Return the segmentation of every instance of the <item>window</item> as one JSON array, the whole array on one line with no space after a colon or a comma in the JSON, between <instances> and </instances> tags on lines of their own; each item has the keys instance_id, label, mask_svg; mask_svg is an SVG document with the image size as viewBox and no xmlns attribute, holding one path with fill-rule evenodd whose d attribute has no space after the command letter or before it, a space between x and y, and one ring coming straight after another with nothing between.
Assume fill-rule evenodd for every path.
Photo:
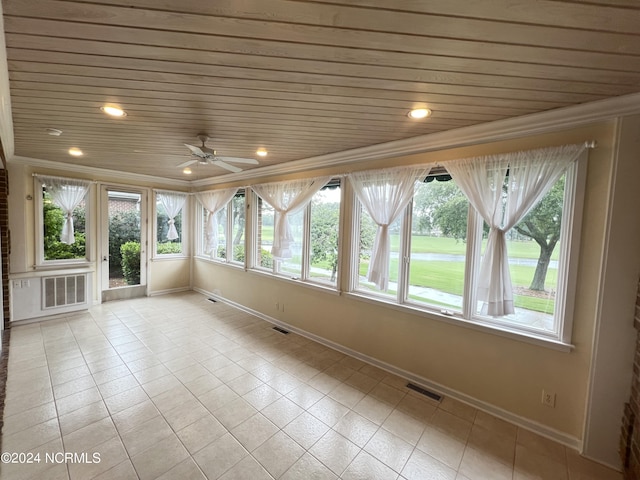
<instances>
[{"instance_id":1,"label":"window","mask_svg":"<svg viewBox=\"0 0 640 480\"><path fill-rule=\"evenodd\" d=\"M88 218L90 195L88 195L90 188L91 182L82 180L43 176L35 176L35 191L40 192L36 197L38 250L37 261L38 265L73 263L71 264L86 262L89 258L88 246L90 245L89 237Z\"/></svg>"},{"instance_id":2,"label":"window","mask_svg":"<svg viewBox=\"0 0 640 480\"><path fill-rule=\"evenodd\" d=\"M184 236L183 227L185 215L184 214L184 207L187 197L184 193L159 191L156 194L156 255L161 256L183 256L185 252L183 237Z\"/></svg>"},{"instance_id":3,"label":"window","mask_svg":"<svg viewBox=\"0 0 640 480\"><path fill-rule=\"evenodd\" d=\"M388 228L390 235L389 282L383 290L366 279L376 226L358 198L354 198L354 221L355 241L359 242L358 254L352 258L352 290L365 295L498 328L570 343L572 306L570 278L570 255L578 244L577 237L580 219L574 215L575 208L579 213L581 200L575 193L583 189L585 160L569 162L564 174L549 183L548 190L531 205L523 204L521 211L525 215L510 228L506 227L507 263L513 295L514 312L501 315L488 312L487 302L479 299L483 261L489 261L489 226L471 205L460 185L446 171L437 171L423 182L416 180L412 201ZM506 173L498 187L496 203L504 212L495 217L506 223L508 204L507 196L517 194L519 203L526 196L525 187L520 185L508 187L512 179L505 168ZM530 175L526 178L537 178L541 175Z\"/></svg>"},{"instance_id":4,"label":"window","mask_svg":"<svg viewBox=\"0 0 640 480\"><path fill-rule=\"evenodd\" d=\"M217 228L215 235L217 239L217 248L213 248L209 254L205 253L204 231L208 215L208 211L199 204L199 211L198 215L199 221L199 233L200 243L198 247L198 255L203 256L227 263L243 265L245 260L245 214L246 210L245 197L245 190L239 189L231 198L215 215Z\"/></svg>"},{"instance_id":5,"label":"window","mask_svg":"<svg viewBox=\"0 0 640 480\"><path fill-rule=\"evenodd\" d=\"M338 248L341 196L340 180L334 180L327 183L323 180L324 187L314 193L306 207L288 216L291 237L288 244L289 258L283 259L273 258L272 249L274 244L275 218L275 209L260 197L256 195L256 240L255 245L256 259L254 268L290 278L327 285L337 286L338 264Z\"/></svg>"}]
</instances>

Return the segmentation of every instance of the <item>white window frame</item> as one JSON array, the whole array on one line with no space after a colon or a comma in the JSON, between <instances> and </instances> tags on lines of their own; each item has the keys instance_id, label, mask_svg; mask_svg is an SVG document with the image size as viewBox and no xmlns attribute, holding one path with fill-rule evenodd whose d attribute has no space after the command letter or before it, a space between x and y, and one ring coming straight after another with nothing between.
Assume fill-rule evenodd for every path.
<instances>
[{"instance_id":1,"label":"white window frame","mask_svg":"<svg viewBox=\"0 0 640 480\"><path fill-rule=\"evenodd\" d=\"M196 257L201 259L242 268L245 267L247 260L247 224L248 220L247 207L247 201L248 189L244 188L240 188L227 204L216 215L222 211L226 211L225 246L226 258L217 257L217 252L213 252L209 254L204 253L204 208L200 202L197 202L196 213L196 232L197 236L196 249ZM233 240L233 201L240 193L244 193L245 227L244 237L245 241L245 262L240 262L233 259L233 250L232 246Z\"/></svg>"},{"instance_id":2,"label":"white window frame","mask_svg":"<svg viewBox=\"0 0 640 480\"><path fill-rule=\"evenodd\" d=\"M257 206L253 210L251 218L252 224L252 231L255 232L251 239L252 262L249 264L251 269L257 271L275 276L279 278L297 281L316 286L323 287L333 290L338 290L341 278L341 269L338 267L335 284L328 282L323 282L310 277L311 237L311 202L309 202L303 211L303 229L302 248L301 271L300 276L292 276L290 273L278 271L278 262L274 259L272 269L262 267L259 263L260 259L257 242L258 234L258 206L260 202L260 198L252 189L252 203ZM344 183L342 178L332 178L328 184L339 182L340 194L339 228L338 237L338 265L340 265L342 253L342 221L345 205L345 198Z\"/></svg>"},{"instance_id":3,"label":"white window frame","mask_svg":"<svg viewBox=\"0 0 640 480\"><path fill-rule=\"evenodd\" d=\"M190 198L192 196L187 193L179 191L174 191L164 190L168 193L174 193L186 195L185 203L181 211L181 230L180 234L181 240L181 253L175 253L159 254L157 250L158 240L157 241L158 223L158 210L157 206L158 200L158 193L163 193L153 190L153 197L152 211L153 221L153 229L152 233L153 243L152 260L174 259L178 258L181 259L189 257L188 247L189 243L188 233L189 229L184 227L188 226L189 217L188 210L189 212Z\"/></svg>"},{"instance_id":4,"label":"white window frame","mask_svg":"<svg viewBox=\"0 0 640 480\"><path fill-rule=\"evenodd\" d=\"M95 184L92 182L89 187L84 199L85 205L85 257L76 259L68 259L46 260L44 253L44 229L43 206L43 183L38 176L34 176L34 197L35 219L35 247L36 251L35 262L35 268L50 268L87 266L92 262L93 228L92 209Z\"/></svg>"},{"instance_id":5,"label":"white window frame","mask_svg":"<svg viewBox=\"0 0 640 480\"><path fill-rule=\"evenodd\" d=\"M483 220L470 204L468 219L463 304L461 311L452 311L411 301L408 296L412 203L411 201L402 215L400 249L400 257L398 277L398 290L395 299L391 296L379 294L359 287L360 204L352 189L349 202L353 213L350 227L352 232L349 264L350 268L348 289L350 294L417 311L433 314L438 318L455 320L474 326L486 327L492 330L570 347L571 343L582 217L586 179L587 160L586 155L572 163L565 173L565 186L561 230L557 288L554 316L555 331L547 332L523 325L476 313L476 284L481 258L482 228Z\"/></svg>"}]
</instances>

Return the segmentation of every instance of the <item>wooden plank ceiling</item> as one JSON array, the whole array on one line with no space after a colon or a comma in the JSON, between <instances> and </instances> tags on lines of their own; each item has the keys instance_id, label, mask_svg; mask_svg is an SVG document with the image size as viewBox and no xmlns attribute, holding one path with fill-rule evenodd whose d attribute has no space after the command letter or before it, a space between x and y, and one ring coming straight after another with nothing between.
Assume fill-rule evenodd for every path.
<instances>
[{"instance_id":1,"label":"wooden plank ceiling","mask_svg":"<svg viewBox=\"0 0 640 480\"><path fill-rule=\"evenodd\" d=\"M270 152L259 164L268 165L557 108L640 91L640 0L598 0L597 4L579 1L525 0L313 0L103 0L99 1L2 0L17 155L179 179L186 178L177 166L190 158L184 143L198 144L195 135L204 130L212 137L208 144L221 155L256 158L255 151L262 147ZM119 104L129 115L119 119L107 117L98 108L105 104ZM423 121L409 120L406 112L421 105L430 108L434 115ZM229 173L216 166L197 166L199 178ZM76 159L66 152L71 147L81 148L85 155ZM46 127L63 130L61 137L48 136Z\"/></svg>"}]
</instances>

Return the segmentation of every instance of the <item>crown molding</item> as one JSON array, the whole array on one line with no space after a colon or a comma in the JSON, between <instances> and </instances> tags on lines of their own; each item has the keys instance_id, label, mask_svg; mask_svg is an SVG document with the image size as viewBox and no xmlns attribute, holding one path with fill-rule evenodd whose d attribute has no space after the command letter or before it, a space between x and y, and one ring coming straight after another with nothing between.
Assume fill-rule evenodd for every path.
<instances>
[{"instance_id":1,"label":"crown molding","mask_svg":"<svg viewBox=\"0 0 640 480\"><path fill-rule=\"evenodd\" d=\"M145 182L157 185L178 186L188 188L192 185L191 181L171 179L150 175L133 173L80 165L77 165L19 156L14 156L8 160L9 165L14 164L28 165L42 168L59 170L67 172L72 172L81 173L96 177L100 179L106 176L112 177L120 180L124 180L128 182L135 181Z\"/></svg>"},{"instance_id":2,"label":"crown molding","mask_svg":"<svg viewBox=\"0 0 640 480\"><path fill-rule=\"evenodd\" d=\"M376 145L293 161L276 165L257 168L237 173L206 179L191 181L191 186L198 187L253 179L259 177L290 174L315 169L349 164L354 165L367 161L403 156L471 145L559 131L640 113L640 92L627 95L506 119L399 140Z\"/></svg>"}]
</instances>

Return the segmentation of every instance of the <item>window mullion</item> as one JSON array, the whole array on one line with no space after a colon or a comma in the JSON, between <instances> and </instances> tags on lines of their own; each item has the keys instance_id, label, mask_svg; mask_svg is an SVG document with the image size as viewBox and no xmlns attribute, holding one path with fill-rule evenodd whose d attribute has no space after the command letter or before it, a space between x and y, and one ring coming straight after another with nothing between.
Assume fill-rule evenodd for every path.
<instances>
[{"instance_id":1,"label":"window mullion","mask_svg":"<svg viewBox=\"0 0 640 480\"><path fill-rule=\"evenodd\" d=\"M411 227L412 207L413 201L411 201L405 209L401 225L401 235L399 253L398 284L397 299L398 303L405 303L409 295L409 269L411 241Z\"/></svg>"},{"instance_id":2,"label":"window mullion","mask_svg":"<svg viewBox=\"0 0 640 480\"><path fill-rule=\"evenodd\" d=\"M233 259L233 247L232 243L233 235L233 203L234 199L233 196L225 207L227 211L226 214L225 250L226 251L225 260L226 263L231 263Z\"/></svg>"},{"instance_id":3,"label":"window mullion","mask_svg":"<svg viewBox=\"0 0 640 480\"><path fill-rule=\"evenodd\" d=\"M310 268L310 248L311 230L310 226L311 220L311 202L309 202L305 208L304 212L303 223L304 227L303 229L301 269L301 279L305 281L309 279Z\"/></svg>"}]
</instances>

